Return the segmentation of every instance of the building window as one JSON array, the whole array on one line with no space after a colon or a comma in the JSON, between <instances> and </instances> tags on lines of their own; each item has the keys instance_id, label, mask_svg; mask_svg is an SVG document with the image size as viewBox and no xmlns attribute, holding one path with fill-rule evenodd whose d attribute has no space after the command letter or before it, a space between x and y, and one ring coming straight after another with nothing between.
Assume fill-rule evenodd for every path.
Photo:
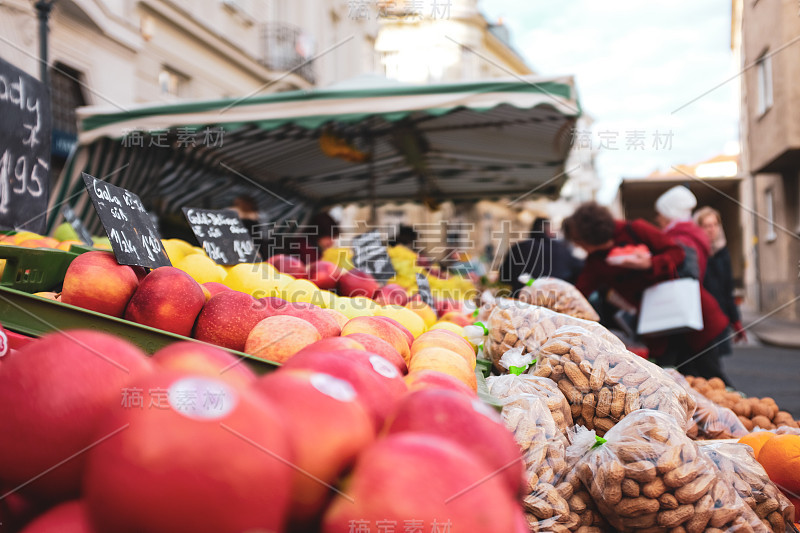
<instances>
[{"instance_id":1,"label":"building window","mask_svg":"<svg viewBox=\"0 0 800 533\"><path fill-rule=\"evenodd\" d=\"M758 112L761 116L773 106L773 93L772 74L771 57L765 53L756 62L758 90L757 94L758 98Z\"/></svg>"},{"instance_id":2,"label":"building window","mask_svg":"<svg viewBox=\"0 0 800 533\"><path fill-rule=\"evenodd\" d=\"M765 195L766 212L765 216L767 224L767 230L765 238L767 242L772 242L777 239L777 235L775 231L775 226L774 215L775 211L774 207L774 192L772 188L766 190Z\"/></svg>"},{"instance_id":3,"label":"building window","mask_svg":"<svg viewBox=\"0 0 800 533\"><path fill-rule=\"evenodd\" d=\"M159 73L158 80L161 95L172 97L184 97L188 96L188 92L189 78L182 74L163 65Z\"/></svg>"}]
</instances>

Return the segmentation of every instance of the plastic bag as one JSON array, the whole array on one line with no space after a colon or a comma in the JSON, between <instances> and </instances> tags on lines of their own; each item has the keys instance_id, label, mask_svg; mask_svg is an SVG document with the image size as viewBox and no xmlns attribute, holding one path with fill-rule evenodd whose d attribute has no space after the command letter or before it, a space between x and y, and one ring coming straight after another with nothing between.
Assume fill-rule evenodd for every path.
<instances>
[{"instance_id":1,"label":"plastic bag","mask_svg":"<svg viewBox=\"0 0 800 533\"><path fill-rule=\"evenodd\" d=\"M631 414L609 431L603 443L586 445L585 439L576 442L568 451L568 456L581 455L577 465L578 476L589 491L601 512L612 526L623 532L645 531L652 532L682 531L696 533L707 531L767 533L767 529L755 514L725 481L714 464L698 450L697 444L689 439L675 419L666 414L650 410L640 410Z\"/></svg>"},{"instance_id":2,"label":"plastic bag","mask_svg":"<svg viewBox=\"0 0 800 533\"><path fill-rule=\"evenodd\" d=\"M519 292L517 298L526 303L547 308L573 317L591 321L599 322L599 317L595 310L579 290L573 285L561 279L548 277L543 277L536 279L523 287Z\"/></svg>"},{"instance_id":3,"label":"plastic bag","mask_svg":"<svg viewBox=\"0 0 800 533\"><path fill-rule=\"evenodd\" d=\"M537 353L538 360L532 372L535 375L549 378L556 382L570 404L573 421L595 431L601 437L627 415L639 409L651 409L670 414L686 428L690 426L696 403L691 395L661 368L635 355L623 348L578 326L565 326L556 330L539 349Z\"/></svg>"},{"instance_id":4,"label":"plastic bag","mask_svg":"<svg viewBox=\"0 0 800 533\"><path fill-rule=\"evenodd\" d=\"M530 530L534 532L559 532L576 531L581 527L589 527L602 525L601 517L591 503L588 493L576 495L575 484L580 491L582 487L577 479L569 476L571 469L566 461L567 431L572 425L569 407L555 384L551 380L525 375L504 375L487 378L487 385L491 394L503 405L502 418L507 428L514 433L515 438L522 449L526 467L527 492L523 498L523 506Z\"/></svg>"},{"instance_id":5,"label":"plastic bag","mask_svg":"<svg viewBox=\"0 0 800 533\"><path fill-rule=\"evenodd\" d=\"M793 523L795 518L795 508L777 487L769 478L766 472L753 456L752 449L747 445L736 443L708 443L700 445L700 449L703 454L716 464L727 485L733 487L739 496L756 514L765 526L775 533L784 533L786 529L786 522Z\"/></svg>"},{"instance_id":6,"label":"plastic bag","mask_svg":"<svg viewBox=\"0 0 800 533\"><path fill-rule=\"evenodd\" d=\"M695 399L696 409L692 418L694 424L687 429L687 435L694 440L712 439L726 439L744 436L749 432L736 414L730 409L719 406L691 387L683 375L675 369L664 369L677 382Z\"/></svg>"},{"instance_id":7,"label":"plastic bag","mask_svg":"<svg viewBox=\"0 0 800 533\"><path fill-rule=\"evenodd\" d=\"M499 365L499 360L505 352L514 347L523 346L523 353L533 352L535 358L540 346L561 326L571 325L583 327L597 337L624 349L624 344L618 338L605 328L597 323L568 316L542 307L530 305L516 300L498 299L496 307L492 312L487 323L488 335L485 345L486 355L492 360L497 371L504 372Z\"/></svg>"}]
</instances>

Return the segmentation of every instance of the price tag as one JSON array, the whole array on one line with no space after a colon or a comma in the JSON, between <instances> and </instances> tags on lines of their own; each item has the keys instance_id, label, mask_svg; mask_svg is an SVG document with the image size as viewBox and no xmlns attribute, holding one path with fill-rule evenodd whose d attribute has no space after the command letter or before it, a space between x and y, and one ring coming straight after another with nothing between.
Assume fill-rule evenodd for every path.
<instances>
[{"instance_id":1,"label":"price tag","mask_svg":"<svg viewBox=\"0 0 800 533\"><path fill-rule=\"evenodd\" d=\"M416 273L416 279L420 296L423 302L432 308L434 308L434 303L428 278L424 274Z\"/></svg>"},{"instance_id":2,"label":"price tag","mask_svg":"<svg viewBox=\"0 0 800 533\"><path fill-rule=\"evenodd\" d=\"M90 233L80 219L69 206L63 205L61 208L61 212L64 218L73 228L81 241L88 246L93 246L93 241Z\"/></svg>"},{"instance_id":3,"label":"price tag","mask_svg":"<svg viewBox=\"0 0 800 533\"><path fill-rule=\"evenodd\" d=\"M0 227L44 233L46 229L46 215L49 193L49 175L52 120L49 95L46 87L37 80L0 58Z\"/></svg>"},{"instance_id":4,"label":"price tag","mask_svg":"<svg viewBox=\"0 0 800 533\"><path fill-rule=\"evenodd\" d=\"M230 209L220 210L214 210L184 207L183 211L196 237L208 256L218 264L223 265L233 265L246 262L258 262L260 258L256 251L248 229L244 226L235 210Z\"/></svg>"},{"instance_id":5,"label":"price tag","mask_svg":"<svg viewBox=\"0 0 800 533\"><path fill-rule=\"evenodd\" d=\"M162 245L160 235L149 213L145 210L139 196L125 189L118 187L82 172L83 180L113 248L118 264L155 268L172 265Z\"/></svg>"},{"instance_id":6,"label":"price tag","mask_svg":"<svg viewBox=\"0 0 800 533\"><path fill-rule=\"evenodd\" d=\"M396 274L391 262L386 248L383 243L379 232L375 230L354 238L353 243L353 263L356 268L362 271L371 274L378 282L385 283Z\"/></svg>"}]
</instances>

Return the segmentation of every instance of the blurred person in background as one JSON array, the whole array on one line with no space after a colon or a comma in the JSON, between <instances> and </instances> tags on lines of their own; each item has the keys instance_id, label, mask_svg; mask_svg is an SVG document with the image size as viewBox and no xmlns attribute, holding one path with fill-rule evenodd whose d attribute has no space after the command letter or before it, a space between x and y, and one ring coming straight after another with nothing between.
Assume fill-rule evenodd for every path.
<instances>
[{"instance_id":1,"label":"blurred person in background","mask_svg":"<svg viewBox=\"0 0 800 533\"><path fill-rule=\"evenodd\" d=\"M537 217L532 224L528 239L520 241L511 245L501 265L499 281L511 285L512 295L516 295L523 285L519 278L522 274L527 274L533 279L541 277L553 277L570 282L574 282L583 267L582 261L574 256L569 246L563 241L555 238L551 231L549 218Z\"/></svg>"},{"instance_id":2,"label":"blurred person in background","mask_svg":"<svg viewBox=\"0 0 800 533\"><path fill-rule=\"evenodd\" d=\"M712 294L701 286L701 303L703 319L703 331L670 337L670 346L664 360L665 365L675 365L682 373L706 378L717 377L730 384L722 370L720 358L722 354L722 346L726 340L729 320ZM711 251L711 247L707 234L692 220L692 213L698 202L693 193L686 187L679 185L668 190L659 197L655 204L658 223L664 233L685 247L686 263L684 270L687 275L703 283ZM691 260L694 264L687 264Z\"/></svg>"},{"instance_id":3,"label":"blurred person in background","mask_svg":"<svg viewBox=\"0 0 800 533\"><path fill-rule=\"evenodd\" d=\"M732 353L731 336L735 342L747 342L747 337L741 322L740 312L734 298L734 287L730 255L721 221L720 212L707 206L696 211L694 215L694 221L705 233L709 239L711 248L703 284L706 290L715 298L730 321L733 332L727 332L725 341L720 345L721 355L728 355Z\"/></svg>"}]
</instances>

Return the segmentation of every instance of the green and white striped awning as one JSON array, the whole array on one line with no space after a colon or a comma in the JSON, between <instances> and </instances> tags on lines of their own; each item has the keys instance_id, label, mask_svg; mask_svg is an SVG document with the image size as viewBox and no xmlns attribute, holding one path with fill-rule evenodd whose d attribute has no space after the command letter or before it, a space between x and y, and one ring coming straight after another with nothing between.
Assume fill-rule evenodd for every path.
<instances>
[{"instance_id":1,"label":"green and white striped awning","mask_svg":"<svg viewBox=\"0 0 800 533\"><path fill-rule=\"evenodd\" d=\"M572 128L581 110L571 76L422 86L385 84L360 88L340 87L220 100L136 106L126 110L92 107L79 109L80 141L52 192L51 208L69 202L94 231L99 229L79 175L82 171L137 192L149 208L160 214L173 213L183 206L225 207L240 193L253 194L270 219L301 217L308 208L351 202L474 200L521 195L536 189L536 194L555 195L567 177L563 174ZM322 136L340 139L366 156L365 161L351 161L324 153L321 147Z\"/></svg>"}]
</instances>

